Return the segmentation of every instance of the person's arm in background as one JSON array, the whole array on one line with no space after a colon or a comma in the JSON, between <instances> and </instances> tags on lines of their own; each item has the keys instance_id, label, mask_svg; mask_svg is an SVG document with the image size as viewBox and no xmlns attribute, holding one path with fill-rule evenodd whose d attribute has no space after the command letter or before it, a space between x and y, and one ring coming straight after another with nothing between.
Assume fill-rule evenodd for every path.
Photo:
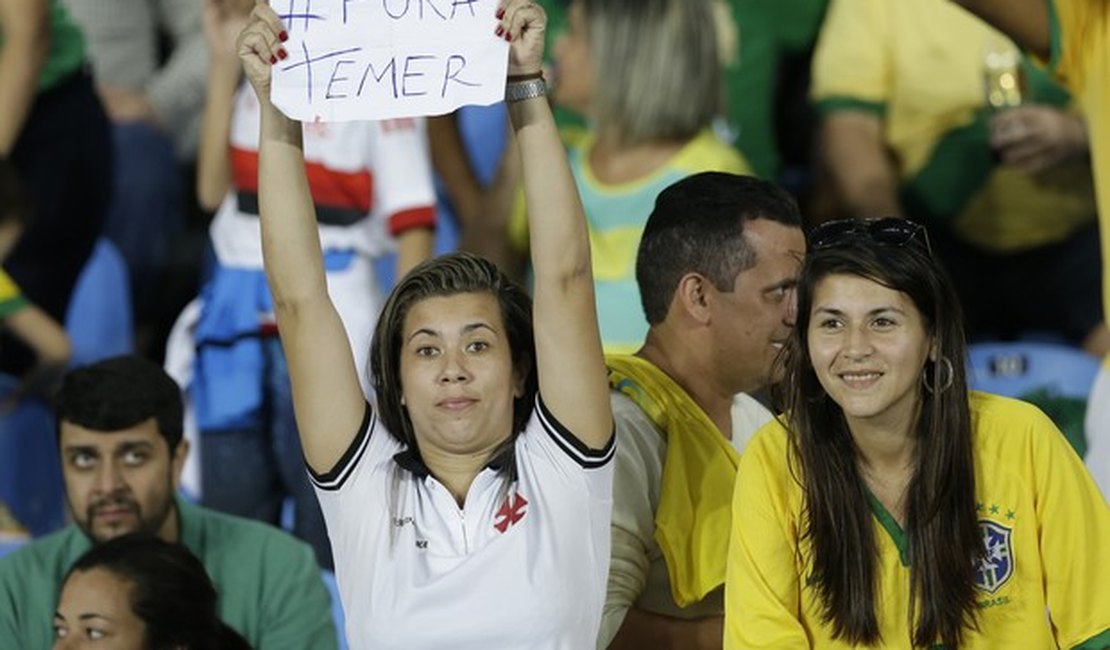
<instances>
[{"instance_id":1,"label":"person's arm in background","mask_svg":"<svg viewBox=\"0 0 1110 650\"><path fill-rule=\"evenodd\" d=\"M217 209L231 188L231 168L229 154L230 126L235 97L241 77L241 65L235 49L236 39L247 18L230 0L203 0L203 29L208 52L207 87L198 152L196 188L198 203L202 209L211 212Z\"/></svg>"},{"instance_id":2,"label":"person's arm in background","mask_svg":"<svg viewBox=\"0 0 1110 650\"><path fill-rule=\"evenodd\" d=\"M51 44L50 6L47 0L0 0L0 34L2 38L0 45L0 157L8 157L30 112L36 93L37 81L48 56Z\"/></svg>"},{"instance_id":3,"label":"person's arm in background","mask_svg":"<svg viewBox=\"0 0 1110 650\"><path fill-rule=\"evenodd\" d=\"M395 281L398 281L414 267L433 256L437 215L427 119L400 119L380 123L374 138L368 141L372 149L368 155L374 179L373 189L375 210L387 215L389 231L396 241Z\"/></svg>"},{"instance_id":4,"label":"person's arm in background","mask_svg":"<svg viewBox=\"0 0 1110 650\"><path fill-rule=\"evenodd\" d=\"M852 217L904 216L898 200L899 180L896 164L887 150L884 130L886 109L892 90L890 84L895 71L891 54L893 35L890 28L889 3L885 0L831 0L813 57L811 97L823 121L819 135L822 168L831 180L845 212Z\"/></svg>"},{"instance_id":5,"label":"person's arm in background","mask_svg":"<svg viewBox=\"0 0 1110 650\"><path fill-rule=\"evenodd\" d=\"M207 53L201 15L203 3L199 0L159 0L157 10L160 21L169 35L172 47L168 57L143 89L145 98L168 133L175 135L188 128L204 101L208 69L206 65Z\"/></svg>"},{"instance_id":6,"label":"person's arm in background","mask_svg":"<svg viewBox=\"0 0 1110 650\"><path fill-rule=\"evenodd\" d=\"M990 125L990 144L999 155L1003 163L1029 173L1034 173L1046 170L1066 162L1082 158L1089 153L1088 131L1084 116L1074 111L1043 104L1026 104L999 112L993 116Z\"/></svg>"},{"instance_id":7,"label":"person's arm in background","mask_svg":"<svg viewBox=\"0 0 1110 650\"><path fill-rule=\"evenodd\" d=\"M1049 27L1049 10L1047 0L952 0L957 4L962 6L1007 35L1021 47L1038 56L1047 59L1050 53L1051 41Z\"/></svg>"},{"instance_id":8,"label":"person's arm in background","mask_svg":"<svg viewBox=\"0 0 1110 650\"><path fill-rule=\"evenodd\" d=\"M898 198L898 177L896 169L883 141L883 122L879 115L859 110L835 111L824 118L820 133L822 164L831 178L845 208L852 217L867 218L893 216L904 216Z\"/></svg>"},{"instance_id":9,"label":"person's arm in background","mask_svg":"<svg viewBox=\"0 0 1110 650\"><path fill-rule=\"evenodd\" d=\"M460 238L460 249L481 255L497 264L505 273L519 281L523 280L527 261L527 246L522 250L514 245L510 228L518 211L524 209L521 191L521 161L514 134L510 132L502 158L492 183L486 192L480 217L465 226ZM527 222L524 218L518 222Z\"/></svg>"},{"instance_id":10,"label":"person's arm in background","mask_svg":"<svg viewBox=\"0 0 1110 650\"><path fill-rule=\"evenodd\" d=\"M461 135L457 111L445 115L428 117L426 121L433 165L435 170L445 187L454 212L464 233L471 224L482 216L483 195L485 191L472 167Z\"/></svg>"}]
</instances>

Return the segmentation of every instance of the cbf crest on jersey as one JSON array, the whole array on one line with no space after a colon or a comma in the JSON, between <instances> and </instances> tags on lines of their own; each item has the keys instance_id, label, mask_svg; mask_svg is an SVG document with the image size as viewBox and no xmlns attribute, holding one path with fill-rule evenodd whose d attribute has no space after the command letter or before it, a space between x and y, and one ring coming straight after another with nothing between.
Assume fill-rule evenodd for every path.
<instances>
[{"instance_id":1,"label":"cbf crest on jersey","mask_svg":"<svg viewBox=\"0 0 1110 650\"><path fill-rule=\"evenodd\" d=\"M1014 561L1012 543L1011 529L996 522L984 519L979 522L987 557L980 561L976 570L976 584L979 589L992 594L1002 587L1012 576L1014 571Z\"/></svg>"}]
</instances>

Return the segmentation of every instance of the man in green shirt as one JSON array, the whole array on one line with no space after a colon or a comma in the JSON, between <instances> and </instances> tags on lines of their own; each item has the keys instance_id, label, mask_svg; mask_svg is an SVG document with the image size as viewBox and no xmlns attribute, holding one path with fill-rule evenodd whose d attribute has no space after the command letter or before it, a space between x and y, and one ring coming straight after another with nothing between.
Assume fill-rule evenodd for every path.
<instances>
[{"instance_id":1,"label":"man in green shirt","mask_svg":"<svg viewBox=\"0 0 1110 650\"><path fill-rule=\"evenodd\" d=\"M184 545L203 562L219 593L219 613L224 622L244 636L255 649L335 649L337 644L328 595L310 547L275 528L193 506L175 497L189 443L182 438L183 414L179 388L160 367L139 357L125 355L72 371L63 380L56 402L59 444L67 500L74 523L61 531L41 539L0 560L0 638L6 646L32 650L49 648L53 642L52 619L62 578L74 561L93 545L130 533L145 533Z\"/></svg>"}]
</instances>

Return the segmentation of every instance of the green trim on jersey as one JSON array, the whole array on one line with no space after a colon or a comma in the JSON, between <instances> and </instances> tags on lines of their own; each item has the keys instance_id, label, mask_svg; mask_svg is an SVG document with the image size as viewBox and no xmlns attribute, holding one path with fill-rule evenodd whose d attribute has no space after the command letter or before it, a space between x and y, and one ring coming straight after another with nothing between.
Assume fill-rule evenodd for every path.
<instances>
[{"instance_id":1,"label":"green trim on jersey","mask_svg":"<svg viewBox=\"0 0 1110 650\"><path fill-rule=\"evenodd\" d=\"M820 116L824 117L835 112L849 110L864 111L881 117L885 116L887 109L886 102L869 101L846 96L836 96L817 101L814 106Z\"/></svg>"},{"instance_id":2,"label":"green trim on jersey","mask_svg":"<svg viewBox=\"0 0 1110 650\"><path fill-rule=\"evenodd\" d=\"M1081 644L1074 647L1073 650L1107 650L1110 646L1110 629L1107 629Z\"/></svg>"},{"instance_id":3,"label":"green trim on jersey","mask_svg":"<svg viewBox=\"0 0 1110 650\"><path fill-rule=\"evenodd\" d=\"M894 518L880 501L871 491L867 490L866 494L873 513L879 522L889 535L898 551L901 564L905 567L909 567L909 553L908 542L904 531Z\"/></svg>"}]
</instances>

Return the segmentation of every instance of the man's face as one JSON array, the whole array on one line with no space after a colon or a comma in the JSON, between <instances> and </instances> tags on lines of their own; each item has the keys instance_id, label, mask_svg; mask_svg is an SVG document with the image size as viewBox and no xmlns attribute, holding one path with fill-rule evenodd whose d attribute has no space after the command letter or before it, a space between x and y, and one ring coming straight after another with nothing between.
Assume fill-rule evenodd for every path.
<instances>
[{"instance_id":1,"label":"man's face","mask_svg":"<svg viewBox=\"0 0 1110 650\"><path fill-rule=\"evenodd\" d=\"M775 360L791 333L795 320L797 278L805 252L805 239L801 229L765 219L757 219L746 222L744 236L756 255L756 265L736 275L731 292L721 292L710 286L712 311L710 323L718 368L716 373L724 388L732 392L750 392L761 389L777 379Z\"/></svg>"},{"instance_id":2,"label":"man's face","mask_svg":"<svg viewBox=\"0 0 1110 650\"><path fill-rule=\"evenodd\" d=\"M60 449L67 498L74 521L95 542L99 543L133 532L156 535L168 541L176 541L177 533L174 498L187 450L187 443L182 441L172 456L164 438L160 435L155 419L151 418L131 428L110 432L94 431L64 420L61 424Z\"/></svg>"}]
</instances>

